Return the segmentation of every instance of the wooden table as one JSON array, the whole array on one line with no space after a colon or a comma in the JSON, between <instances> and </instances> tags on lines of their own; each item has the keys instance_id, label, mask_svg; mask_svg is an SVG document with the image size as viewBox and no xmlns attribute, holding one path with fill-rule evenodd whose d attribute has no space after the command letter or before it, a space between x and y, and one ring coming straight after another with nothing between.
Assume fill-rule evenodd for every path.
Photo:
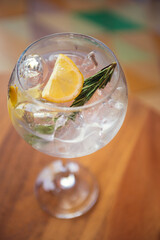
<instances>
[{"instance_id":1,"label":"wooden table","mask_svg":"<svg viewBox=\"0 0 160 240\"><path fill-rule=\"evenodd\" d=\"M62 220L51 217L41 210L35 198L33 191L34 183L37 175L42 168L54 159L35 150L21 139L12 126L7 112L6 101L7 84L9 76L6 74L0 74L0 81L1 85L0 92L0 97L1 107L0 116L1 122L0 127L0 239L5 240L107 240L155 240L160 239L160 115L138 101L131 97L129 101L127 116L121 130L110 144L97 152L89 156L81 158L80 161L92 171L98 179L100 187L100 196L98 201L92 210L83 216L70 220Z\"/></svg>"}]
</instances>

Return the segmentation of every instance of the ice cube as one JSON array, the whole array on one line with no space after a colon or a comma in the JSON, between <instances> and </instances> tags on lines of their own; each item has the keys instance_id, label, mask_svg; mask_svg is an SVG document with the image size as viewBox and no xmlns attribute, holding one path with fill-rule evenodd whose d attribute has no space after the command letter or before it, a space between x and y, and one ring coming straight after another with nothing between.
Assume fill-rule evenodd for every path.
<instances>
[{"instance_id":1,"label":"ice cube","mask_svg":"<svg viewBox=\"0 0 160 240\"><path fill-rule=\"evenodd\" d=\"M83 56L76 54L67 54L68 57L75 63L78 68L80 68L81 64L82 65L84 58Z\"/></svg>"},{"instance_id":2,"label":"ice cube","mask_svg":"<svg viewBox=\"0 0 160 240\"><path fill-rule=\"evenodd\" d=\"M29 102L23 102L25 103L20 103L16 108L15 112L19 118L23 119L27 124L32 125L34 122L34 112L39 111L40 109L40 107L36 105Z\"/></svg>"},{"instance_id":3,"label":"ice cube","mask_svg":"<svg viewBox=\"0 0 160 240\"><path fill-rule=\"evenodd\" d=\"M98 64L95 53L96 52L92 51L88 54L87 58L88 56L88 60L89 58L95 66L98 66Z\"/></svg>"},{"instance_id":4,"label":"ice cube","mask_svg":"<svg viewBox=\"0 0 160 240\"><path fill-rule=\"evenodd\" d=\"M50 62L55 62L58 57L59 54L51 54L48 59Z\"/></svg>"},{"instance_id":5,"label":"ice cube","mask_svg":"<svg viewBox=\"0 0 160 240\"><path fill-rule=\"evenodd\" d=\"M83 141L83 148L86 149L82 151L86 152L85 151L88 153L93 152L97 150L98 150L99 146L99 138L101 131L102 130L101 125L97 124L99 123L93 122L90 124L86 124L85 133L85 135Z\"/></svg>"},{"instance_id":6,"label":"ice cube","mask_svg":"<svg viewBox=\"0 0 160 240\"><path fill-rule=\"evenodd\" d=\"M56 115L56 113L53 113L47 112L43 109L44 110L40 111L34 113L34 118L35 124L48 125L54 125L54 118Z\"/></svg>"},{"instance_id":7,"label":"ice cube","mask_svg":"<svg viewBox=\"0 0 160 240\"><path fill-rule=\"evenodd\" d=\"M81 67L85 73L86 72L91 71L95 69L98 65L98 63L96 59L94 51L91 51L84 59L82 64Z\"/></svg>"},{"instance_id":8,"label":"ice cube","mask_svg":"<svg viewBox=\"0 0 160 240\"><path fill-rule=\"evenodd\" d=\"M83 112L84 121L87 123L92 124L92 123L105 124L111 121L112 122L116 120L119 114L120 109L121 110L119 105L115 105L118 103L112 99L110 99L110 100L102 102L90 108Z\"/></svg>"},{"instance_id":9,"label":"ice cube","mask_svg":"<svg viewBox=\"0 0 160 240\"><path fill-rule=\"evenodd\" d=\"M55 131L59 128L65 126L66 123L68 118L67 119L67 115L66 117L63 113L63 115L58 116L55 124Z\"/></svg>"},{"instance_id":10,"label":"ice cube","mask_svg":"<svg viewBox=\"0 0 160 240\"><path fill-rule=\"evenodd\" d=\"M42 83L43 79L43 61L41 57L39 55L35 54L33 55L24 56L21 61L19 68L19 73L21 81L22 86L26 89L34 87L39 84Z\"/></svg>"},{"instance_id":11,"label":"ice cube","mask_svg":"<svg viewBox=\"0 0 160 240\"><path fill-rule=\"evenodd\" d=\"M63 123L63 128L59 128L59 123L58 125L58 129L56 125L57 132L56 130L56 138L65 140L70 141L76 141L76 139L80 136L82 128L83 122L83 120L81 114L77 114L76 118L74 119L70 119L66 116L61 116L62 119L60 121L60 127L61 127Z\"/></svg>"},{"instance_id":12,"label":"ice cube","mask_svg":"<svg viewBox=\"0 0 160 240\"><path fill-rule=\"evenodd\" d=\"M50 54L52 55L48 55L50 56L44 60L46 61L48 65L51 70L52 71L54 67L54 66L59 54Z\"/></svg>"}]
</instances>

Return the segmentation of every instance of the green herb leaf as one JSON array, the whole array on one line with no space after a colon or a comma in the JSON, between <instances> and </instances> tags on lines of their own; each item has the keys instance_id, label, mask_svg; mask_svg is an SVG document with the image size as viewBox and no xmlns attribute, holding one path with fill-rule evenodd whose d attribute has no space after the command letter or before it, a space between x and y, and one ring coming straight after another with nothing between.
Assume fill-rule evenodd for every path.
<instances>
[{"instance_id":1,"label":"green herb leaf","mask_svg":"<svg viewBox=\"0 0 160 240\"><path fill-rule=\"evenodd\" d=\"M90 99L93 95L97 89L103 89L111 79L113 73L116 66L116 63L113 63L100 70L99 72L92 76L88 78L84 81L83 87L81 93L76 97L74 101L70 107L76 107L83 106L86 102L90 100ZM72 120L75 120L76 116L79 113L77 112L73 112L68 118Z\"/></svg>"},{"instance_id":2,"label":"green herb leaf","mask_svg":"<svg viewBox=\"0 0 160 240\"><path fill-rule=\"evenodd\" d=\"M40 137L36 136L32 134L27 134L24 136L24 140L29 144L33 146L36 142L37 144L37 140L40 140Z\"/></svg>"},{"instance_id":3,"label":"green herb leaf","mask_svg":"<svg viewBox=\"0 0 160 240\"><path fill-rule=\"evenodd\" d=\"M86 102L90 100L90 99L98 88L100 89L105 87L107 84L111 79L111 77L116 66L116 63L113 63L104 68L94 75L88 78L84 81L84 84L81 93L75 99L71 106L72 107L76 107L84 105Z\"/></svg>"},{"instance_id":4,"label":"green herb leaf","mask_svg":"<svg viewBox=\"0 0 160 240\"><path fill-rule=\"evenodd\" d=\"M54 125L44 126L46 125L38 125L33 129L36 131L42 134L52 134L54 130Z\"/></svg>"}]
</instances>

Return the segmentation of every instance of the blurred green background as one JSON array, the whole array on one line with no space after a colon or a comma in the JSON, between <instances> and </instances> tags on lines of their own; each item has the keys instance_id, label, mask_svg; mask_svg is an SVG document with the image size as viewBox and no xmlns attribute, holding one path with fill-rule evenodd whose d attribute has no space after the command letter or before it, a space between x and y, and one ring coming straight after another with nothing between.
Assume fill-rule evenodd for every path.
<instances>
[{"instance_id":1,"label":"blurred green background","mask_svg":"<svg viewBox=\"0 0 160 240\"><path fill-rule=\"evenodd\" d=\"M76 32L90 35L102 41L113 50L120 62L125 73L128 84L130 94L133 95L156 110L160 111L160 0L111 0L20 0L1 0L0 5L0 77L4 74L10 74L18 58L23 50L33 41L45 35L58 32Z\"/></svg>"}]
</instances>

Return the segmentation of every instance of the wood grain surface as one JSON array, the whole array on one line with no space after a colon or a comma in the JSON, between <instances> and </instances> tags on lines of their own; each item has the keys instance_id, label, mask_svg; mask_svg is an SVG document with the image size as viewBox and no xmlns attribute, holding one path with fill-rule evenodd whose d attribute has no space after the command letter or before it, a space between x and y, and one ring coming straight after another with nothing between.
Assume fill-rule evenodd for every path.
<instances>
[{"instance_id":1,"label":"wood grain surface","mask_svg":"<svg viewBox=\"0 0 160 240\"><path fill-rule=\"evenodd\" d=\"M100 195L97 203L92 210L83 216L69 220L62 220L51 217L41 210L35 198L33 190L36 177L41 169L55 159L45 155L35 150L21 139L13 128L8 115L6 105L6 99L7 85L9 76L1 73L0 78L1 85L0 92L0 102L1 106L0 115L1 122L0 127L0 240L105 240L156 240L160 239L160 115L137 100L131 97L129 99L128 112L124 123L121 129L117 135L107 146L93 154L79 159L80 162L91 170L95 175L99 182L100 190Z\"/></svg>"}]
</instances>

